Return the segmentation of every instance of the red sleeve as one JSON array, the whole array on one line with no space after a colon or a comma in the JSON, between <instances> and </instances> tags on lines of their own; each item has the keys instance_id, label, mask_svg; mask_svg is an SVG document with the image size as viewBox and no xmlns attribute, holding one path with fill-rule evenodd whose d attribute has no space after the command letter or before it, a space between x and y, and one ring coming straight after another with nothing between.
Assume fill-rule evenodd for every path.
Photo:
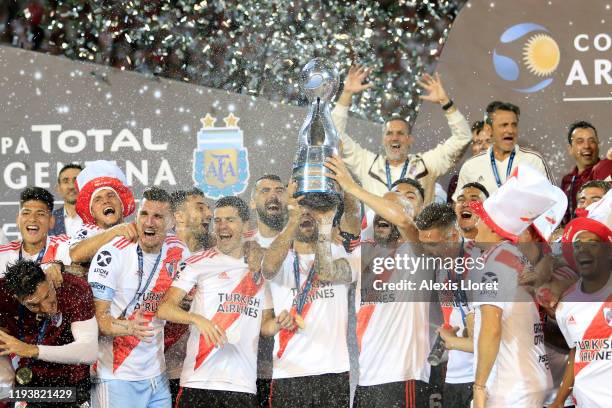
<instances>
[{"instance_id":1,"label":"red sleeve","mask_svg":"<svg viewBox=\"0 0 612 408\"><path fill-rule=\"evenodd\" d=\"M87 282L82 278L67 274L65 274L61 290L65 293L61 300L64 303L60 306L60 310L64 311L71 316L71 321L83 321L91 319L95 316L95 310L92 292L90 287Z\"/></svg>"},{"instance_id":2,"label":"red sleeve","mask_svg":"<svg viewBox=\"0 0 612 408\"><path fill-rule=\"evenodd\" d=\"M592 173L591 180L604 180L607 178L612 176L612 160L604 159L594 166Z\"/></svg>"}]
</instances>

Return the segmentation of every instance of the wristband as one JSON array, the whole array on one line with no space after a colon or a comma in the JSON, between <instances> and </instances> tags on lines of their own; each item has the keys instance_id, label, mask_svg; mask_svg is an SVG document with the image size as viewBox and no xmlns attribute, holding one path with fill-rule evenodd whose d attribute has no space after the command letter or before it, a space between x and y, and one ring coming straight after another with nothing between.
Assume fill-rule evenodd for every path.
<instances>
[{"instance_id":1,"label":"wristband","mask_svg":"<svg viewBox=\"0 0 612 408\"><path fill-rule=\"evenodd\" d=\"M449 100L449 102L444 105L443 104L441 108L445 111L446 111L451 108L454 104L455 103L451 100Z\"/></svg>"},{"instance_id":2,"label":"wristband","mask_svg":"<svg viewBox=\"0 0 612 408\"><path fill-rule=\"evenodd\" d=\"M486 391L486 386L481 385L474 383L473 385L473 389L478 390Z\"/></svg>"}]
</instances>

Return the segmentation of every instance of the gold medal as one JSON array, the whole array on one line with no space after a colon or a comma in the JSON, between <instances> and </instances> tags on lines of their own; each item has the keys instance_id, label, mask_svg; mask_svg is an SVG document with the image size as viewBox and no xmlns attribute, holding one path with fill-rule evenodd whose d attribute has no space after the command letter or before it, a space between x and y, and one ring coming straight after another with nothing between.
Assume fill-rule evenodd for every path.
<instances>
[{"instance_id":1,"label":"gold medal","mask_svg":"<svg viewBox=\"0 0 612 408\"><path fill-rule=\"evenodd\" d=\"M295 322L298 328L298 329L303 330L305 327L305 323L304 319L300 314L296 314L295 317Z\"/></svg>"},{"instance_id":2,"label":"gold medal","mask_svg":"<svg viewBox=\"0 0 612 408\"><path fill-rule=\"evenodd\" d=\"M21 385L25 385L29 384L32 380L33 376L33 374L32 370L28 367L22 367L17 370L15 376L17 382Z\"/></svg>"}]
</instances>

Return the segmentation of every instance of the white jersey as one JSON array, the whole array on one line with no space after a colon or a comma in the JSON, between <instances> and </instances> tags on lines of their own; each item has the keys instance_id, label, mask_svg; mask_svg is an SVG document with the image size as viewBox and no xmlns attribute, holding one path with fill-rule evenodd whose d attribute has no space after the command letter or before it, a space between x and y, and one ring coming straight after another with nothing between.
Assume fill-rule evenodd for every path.
<instances>
[{"instance_id":1,"label":"white jersey","mask_svg":"<svg viewBox=\"0 0 612 408\"><path fill-rule=\"evenodd\" d=\"M273 356L273 378L278 379L344 372L349 371L349 357L347 341L348 319L348 284L335 284L318 281L315 274L301 314L305 322L305 328L292 332L282 330L276 334ZM294 271L294 251L289 251L278 273L269 283L269 290L273 301L275 315L279 316L282 311L295 309L297 292ZM332 259L346 258L350 263L352 271L352 279L356 281L359 271L359 250L347 255L343 247L332 244ZM300 288L304 288L315 254L301 254L299 260Z\"/></svg>"},{"instance_id":2,"label":"white jersey","mask_svg":"<svg viewBox=\"0 0 612 408\"><path fill-rule=\"evenodd\" d=\"M45 246L41 252L36 254L29 254L22 249L22 241L16 240L4 245L0 245L0 278L4 277L7 266L16 262L20 259L38 261L41 263L45 263L57 260L64 262L66 265L66 259L58 256L58 248L68 242L69 238L65 235L55 235L57 236L47 237ZM67 264L71 263L68 260Z\"/></svg>"},{"instance_id":3,"label":"white jersey","mask_svg":"<svg viewBox=\"0 0 612 408\"><path fill-rule=\"evenodd\" d=\"M502 310L501 323L501 337L498 354L486 383L488 394L488 402L490 406L501 407L541 407L552 386L552 381L544 341L543 324L540 318L538 307L518 284L519 274L523 272L525 264L518 249L505 241L485 252L485 268L481 271L474 268L471 280L478 282L497 281L499 290L482 292L473 304L476 309L474 341L475 349L474 359L476 368L480 335L486 328L481 327L481 305L493 305Z\"/></svg>"},{"instance_id":4,"label":"white jersey","mask_svg":"<svg viewBox=\"0 0 612 408\"><path fill-rule=\"evenodd\" d=\"M467 294L464 290L455 293L451 292L445 293L444 299L441 299L441 304L446 320L448 317L448 324L453 327L459 327L458 336L462 338L466 328L466 323L467 315L473 311L473 305L467 299ZM458 350L449 350L445 383L456 384L469 383L474 381L474 354ZM455 281L467 279L471 277L470 271L466 271L461 274L454 276L454 271L438 270L437 282L446 282L451 279ZM464 258L471 258L476 259L481 256L481 252L479 248L474 245L474 241L466 239L464 245ZM461 293L465 295L460 298L456 295Z\"/></svg>"},{"instance_id":5,"label":"white jersey","mask_svg":"<svg viewBox=\"0 0 612 408\"><path fill-rule=\"evenodd\" d=\"M577 402L577 407L602 408L612 407L612 389L609 382L612 377L612 297L610 293L610 283L597 293L587 294L581 291L581 280L579 280L564 297L557 307L556 312L556 320L565 339L570 348L575 348L573 395ZM602 298L608 301L602 302Z\"/></svg>"},{"instance_id":6,"label":"white jersey","mask_svg":"<svg viewBox=\"0 0 612 408\"><path fill-rule=\"evenodd\" d=\"M207 344L196 326L191 325L186 355L180 382L182 387L239 392L256 393L257 363L257 350L261 324L262 310L267 307L265 303L262 277L249 271L248 266L242 259L237 259L219 252L215 247L198 253L189 258L172 285L188 292L196 285L196 290L190 311L203 316L223 328L229 341L221 349Z\"/></svg>"},{"instance_id":7,"label":"white jersey","mask_svg":"<svg viewBox=\"0 0 612 408\"><path fill-rule=\"evenodd\" d=\"M357 316L356 332L359 351L359 386L366 386L411 380L429 381L430 367L426 360L430 349L429 315L430 311L430 302L400 301L396 298L397 293L392 291L386 292L382 295L376 292L376 302L372 302L370 296L362 286L361 274L355 295ZM364 247L367 243L361 243L362 254L372 251ZM407 245L402 245L400 252L411 251ZM417 281L423 277L413 275L413 279ZM418 271L419 274L428 275L427 271ZM394 256L386 253L386 249L382 248L386 256ZM382 276L382 281L387 279Z\"/></svg>"},{"instance_id":8,"label":"white jersey","mask_svg":"<svg viewBox=\"0 0 612 408\"><path fill-rule=\"evenodd\" d=\"M165 371L164 350L164 321L154 316L166 291L170 286L181 261L188 256L188 248L176 237L166 237L160 253L156 254L143 253L143 271L139 273L138 245L122 237L118 237L100 248L92 260L88 276L89 282L96 300L111 301L110 314L113 318L122 318L131 319L139 310L143 310L143 316L149 320L155 334L151 342L143 342L132 336L111 337L101 336L99 342L99 354L96 366L98 377L109 380L114 379L132 381L136 381L155 377Z\"/></svg>"},{"instance_id":9,"label":"white jersey","mask_svg":"<svg viewBox=\"0 0 612 408\"><path fill-rule=\"evenodd\" d=\"M463 185L473 182L477 182L483 185L491 195L499 189L493 169L490 156L492 147L490 147L485 151L480 153L466 160L460 169L456 191L452 197L455 202L460 191ZM503 184L506 180L509 173L521 164L526 164L538 171L543 175L555 186L555 181L552 173L543 157L539 152L521 147L517 144L514 148L514 157L511 164L509 155L502 162L494 158L500 181ZM511 169L507 168L511 165Z\"/></svg>"}]
</instances>

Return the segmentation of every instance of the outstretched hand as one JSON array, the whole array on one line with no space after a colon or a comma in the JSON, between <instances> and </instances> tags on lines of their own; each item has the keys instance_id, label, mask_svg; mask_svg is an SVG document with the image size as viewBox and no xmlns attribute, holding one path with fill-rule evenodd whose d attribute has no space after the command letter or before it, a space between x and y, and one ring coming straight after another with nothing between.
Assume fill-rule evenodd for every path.
<instances>
[{"instance_id":1,"label":"outstretched hand","mask_svg":"<svg viewBox=\"0 0 612 408\"><path fill-rule=\"evenodd\" d=\"M373 70L361 65L356 64L351 66L349 70L346 78L344 82L344 86L343 91L352 94L359 93L373 86L373 83L364 83L368 76Z\"/></svg>"},{"instance_id":2,"label":"outstretched hand","mask_svg":"<svg viewBox=\"0 0 612 408\"><path fill-rule=\"evenodd\" d=\"M422 80L417 81L418 85L424 89L428 93L425 95L420 95L419 98L425 100L443 105L447 104L450 100L441 82L440 76L437 72L434 77L428 74L423 75Z\"/></svg>"}]
</instances>

